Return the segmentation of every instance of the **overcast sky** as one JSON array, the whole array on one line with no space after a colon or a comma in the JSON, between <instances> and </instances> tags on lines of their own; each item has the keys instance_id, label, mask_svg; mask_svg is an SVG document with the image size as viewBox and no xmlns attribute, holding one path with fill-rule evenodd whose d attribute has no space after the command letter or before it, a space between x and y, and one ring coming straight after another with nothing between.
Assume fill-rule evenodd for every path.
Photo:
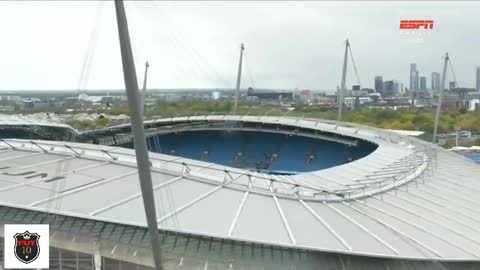
<instances>
[{"instance_id":1,"label":"overcast sky","mask_svg":"<svg viewBox=\"0 0 480 270\"><path fill-rule=\"evenodd\" d=\"M143 81L144 63L147 59L151 63L148 84L150 88L234 88L240 43L245 42L245 66L241 86L263 88L335 89L340 83L345 38L349 38L363 87L373 87L373 76L382 74L385 79L395 79L409 86L409 63L416 62L421 76L427 76L429 86L431 71L441 71L444 53L449 51L459 85L466 87L475 87L475 67L480 64L480 2L432 2L273 2L234 1L196 2L131 2L125 3L139 83ZM31 89L119 89L124 87L113 2L73 1L38 2L0 1L0 23L2 27L0 47L0 90ZM399 30L400 19L434 19L434 30L408 34ZM350 61L347 79L347 86L357 83ZM93 55L86 75L80 75L87 55ZM89 41L95 33L99 38Z\"/></svg>"}]
</instances>

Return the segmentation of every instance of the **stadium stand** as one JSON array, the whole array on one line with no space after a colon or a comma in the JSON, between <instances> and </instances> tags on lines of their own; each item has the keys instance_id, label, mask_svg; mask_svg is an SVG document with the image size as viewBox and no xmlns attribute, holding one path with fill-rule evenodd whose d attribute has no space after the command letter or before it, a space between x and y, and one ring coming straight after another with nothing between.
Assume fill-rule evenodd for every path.
<instances>
[{"instance_id":1,"label":"stadium stand","mask_svg":"<svg viewBox=\"0 0 480 270\"><path fill-rule=\"evenodd\" d=\"M176 132L156 135L148 138L148 146L152 152L173 155L197 160L201 160L233 167L249 169L275 174L295 174L301 172L320 170L347 163L361 158L376 150L376 145L365 142L359 142L357 146L352 146L320 139L303 136L259 131L243 131L199 130ZM120 146L128 148L133 148L132 142Z\"/></svg>"}]
</instances>

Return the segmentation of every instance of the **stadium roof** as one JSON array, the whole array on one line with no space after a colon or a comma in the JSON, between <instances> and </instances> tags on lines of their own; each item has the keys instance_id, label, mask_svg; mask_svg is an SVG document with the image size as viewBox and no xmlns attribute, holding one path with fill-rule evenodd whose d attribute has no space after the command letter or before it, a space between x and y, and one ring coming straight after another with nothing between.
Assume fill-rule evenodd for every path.
<instances>
[{"instance_id":1,"label":"stadium roof","mask_svg":"<svg viewBox=\"0 0 480 270\"><path fill-rule=\"evenodd\" d=\"M38 116L18 115L10 115L0 114L0 126L37 126L52 127L63 128L73 131L71 132L76 132L70 125L64 124L55 120L46 118L42 118Z\"/></svg>"},{"instance_id":2,"label":"stadium roof","mask_svg":"<svg viewBox=\"0 0 480 270\"><path fill-rule=\"evenodd\" d=\"M353 162L323 170L290 176L268 175L220 165L161 154L151 154L154 186L156 197L159 228L199 235L296 248L380 257L419 259L480 261L480 197L479 166L461 156L413 138L377 129L350 124L294 118L240 116L199 116L188 119L205 119L288 124L331 132L370 141L380 145L372 154ZM1 140L0 145L0 205L30 210L54 212L71 216L146 227L146 223L133 150L120 148L75 143L19 140ZM184 121L184 117L161 121Z\"/></svg>"},{"instance_id":3,"label":"stadium roof","mask_svg":"<svg viewBox=\"0 0 480 270\"><path fill-rule=\"evenodd\" d=\"M421 135L425 133L424 131L419 131L403 130L399 130L389 129L389 131L403 135L409 136L413 136L416 137Z\"/></svg>"}]
</instances>

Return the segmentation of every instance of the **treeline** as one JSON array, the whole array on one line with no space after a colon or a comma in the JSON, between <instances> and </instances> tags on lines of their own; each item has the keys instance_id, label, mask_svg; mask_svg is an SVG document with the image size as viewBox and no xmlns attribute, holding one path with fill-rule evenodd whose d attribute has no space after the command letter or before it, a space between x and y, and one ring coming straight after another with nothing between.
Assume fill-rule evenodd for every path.
<instances>
[{"instance_id":1,"label":"treeline","mask_svg":"<svg viewBox=\"0 0 480 270\"><path fill-rule=\"evenodd\" d=\"M112 123L110 119L105 117L106 118L102 118L94 120L86 120L88 119L82 120L71 120L66 122L66 124L67 124L78 130L84 131L87 130L91 130L99 128L103 128L108 126Z\"/></svg>"},{"instance_id":2,"label":"treeline","mask_svg":"<svg viewBox=\"0 0 480 270\"><path fill-rule=\"evenodd\" d=\"M371 109L366 108L356 111L345 111L343 118L344 121L356 123L389 129L397 129L423 131L429 133L433 132L434 126L435 110L421 110L423 109L413 110ZM167 117L197 115L214 114L230 114L233 109L233 102L228 102L200 101L163 102L158 102L156 106L148 111L147 115L151 117ZM299 117L317 118L335 120L337 116L337 111L328 111L324 108L319 106L298 106L292 112L278 107L266 106L262 106L259 104L239 104L238 113L244 115L294 116ZM480 111L468 112L464 110L450 112L443 112L441 118L439 125L439 132L448 132L453 130L457 127L463 130L475 132L480 132Z\"/></svg>"},{"instance_id":3,"label":"treeline","mask_svg":"<svg viewBox=\"0 0 480 270\"><path fill-rule=\"evenodd\" d=\"M429 133L433 132L434 126L435 110L429 109L403 110L381 109L371 109L366 108L355 111L346 111L343 116L344 121L356 123L388 129L397 129L423 131ZM153 106L149 107L146 113L146 118L159 118L183 116L223 114L231 114L233 110L233 102L229 101L206 101L193 100L187 101L170 102L159 101ZM318 105L307 106L299 105L292 111L276 106L268 106L250 102L250 103L240 103L238 107L238 113L244 115L292 116L297 117L315 118L335 120L337 116L337 112ZM450 112L443 112L439 126L439 132L443 133L455 130L457 127L463 130L475 132L480 132L480 111L468 112L464 110ZM71 124L80 129L88 129L105 126L110 124L104 120L99 123L73 122ZM105 113L106 117L109 115L129 114L127 106L108 110L96 110L97 113Z\"/></svg>"},{"instance_id":4,"label":"treeline","mask_svg":"<svg viewBox=\"0 0 480 270\"><path fill-rule=\"evenodd\" d=\"M373 109L364 109L360 111L352 113L347 113L345 117L346 121L374 126L389 129L398 129L424 131L428 133L432 133L434 128L435 116L435 110L419 111L404 111ZM439 126L439 132L448 132L456 129L457 128L474 132L480 132L480 112L467 112L463 111L459 112L455 111L456 112L443 112L440 119Z\"/></svg>"}]
</instances>

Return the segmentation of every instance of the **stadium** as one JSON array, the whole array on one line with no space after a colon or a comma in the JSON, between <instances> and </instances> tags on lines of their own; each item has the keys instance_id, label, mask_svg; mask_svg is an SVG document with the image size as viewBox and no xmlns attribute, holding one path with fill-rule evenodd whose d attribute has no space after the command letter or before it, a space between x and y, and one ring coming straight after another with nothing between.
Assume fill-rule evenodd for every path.
<instances>
[{"instance_id":1,"label":"stadium","mask_svg":"<svg viewBox=\"0 0 480 270\"><path fill-rule=\"evenodd\" d=\"M480 200L478 196L480 166L462 156L415 138L380 129L342 122L288 117L213 115L169 118L148 121L144 123L149 149L162 253L165 269L472 269L480 269ZM28 133L30 129L18 124L5 125L2 121L0 148L0 223L50 223L51 269L153 269L153 261L136 166L130 125L123 125L77 134L68 142L54 136L36 138L31 134L20 139L13 139L19 130Z\"/></svg>"}]
</instances>

